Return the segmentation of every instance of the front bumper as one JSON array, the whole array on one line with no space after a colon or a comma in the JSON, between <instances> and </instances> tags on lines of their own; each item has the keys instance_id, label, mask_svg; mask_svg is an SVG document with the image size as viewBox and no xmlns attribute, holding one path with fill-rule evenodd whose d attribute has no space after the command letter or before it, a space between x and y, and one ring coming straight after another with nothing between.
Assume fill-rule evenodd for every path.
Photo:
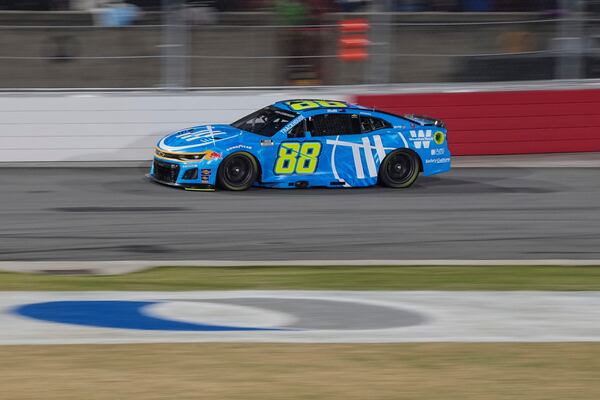
<instances>
[{"instance_id":1,"label":"front bumper","mask_svg":"<svg viewBox=\"0 0 600 400\"><path fill-rule=\"evenodd\" d=\"M199 161L200 162L186 162L155 157L150 168L150 173L146 176L150 179L158 183L170 186L183 188L189 190L214 190L215 186L217 166L216 163Z\"/></svg>"},{"instance_id":2,"label":"front bumper","mask_svg":"<svg viewBox=\"0 0 600 400\"><path fill-rule=\"evenodd\" d=\"M191 185L175 183L164 181L162 181L150 174L146 174L145 176L152 181L164 185L184 189L190 191L215 191L216 189L214 185L208 184L191 184Z\"/></svg>"}]
</instances>

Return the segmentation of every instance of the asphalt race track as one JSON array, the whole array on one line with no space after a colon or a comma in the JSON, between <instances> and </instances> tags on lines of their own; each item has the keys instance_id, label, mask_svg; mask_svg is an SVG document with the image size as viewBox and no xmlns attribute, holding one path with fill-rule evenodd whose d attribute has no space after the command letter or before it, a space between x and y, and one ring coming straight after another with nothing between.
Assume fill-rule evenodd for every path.
<instances>
[{"instance_id":1,"label":"asphalt race track","mask_svg":"<svg viewBox=\"0 0 600 400\"><path fill-rule=\"evenodd\" d=\"M142 168L0 168L0 260L178 260L391 259L600 259L600 168L459 168L445 175L420 179L410 190L394 190L381 188L285 190L255 189L241 193L223 192L188 192L147 182Z\"/></svg>"}]
</instances>

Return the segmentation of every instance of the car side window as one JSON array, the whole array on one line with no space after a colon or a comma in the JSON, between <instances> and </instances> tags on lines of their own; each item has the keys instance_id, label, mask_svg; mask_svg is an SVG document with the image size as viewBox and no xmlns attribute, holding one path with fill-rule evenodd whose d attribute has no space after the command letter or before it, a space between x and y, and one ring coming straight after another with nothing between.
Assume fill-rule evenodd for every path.
<instances>
[{"instance_id":1,"label":"car side window","mask_svg":"<svg viewBox=\"0 0 600 400\"><path fill-rule=\"evenodd\" d=\"M386 121L382 119L374 117L366 116L361 116L360 118L361 132L364 133L370 132L381 129L387 128L391 128L391 125Z\"/></svg>"},{"instance_id":2,"label":"car side window","mask_svg":"<svg viewBox=\"0 0 600 400\"><path fill-rule=\"evenodd\" d=\"M360 125L358 115L342 113L327 113L314 116L311 119L310 126L311 136L332 136L339 135L360 134Z\"/></svg>"},{"instance_id":3,"label":"car side window","mask_svg":"<svg viewBox=\"0 0 600 400\"><path fill-rule=\"evenodd\" d=\"M306 125L306 120L302 120L297 124L290 130L289 129L288 134L287 133L288 138L300 138L305 137Z\"/></svg>"}]
</instances>

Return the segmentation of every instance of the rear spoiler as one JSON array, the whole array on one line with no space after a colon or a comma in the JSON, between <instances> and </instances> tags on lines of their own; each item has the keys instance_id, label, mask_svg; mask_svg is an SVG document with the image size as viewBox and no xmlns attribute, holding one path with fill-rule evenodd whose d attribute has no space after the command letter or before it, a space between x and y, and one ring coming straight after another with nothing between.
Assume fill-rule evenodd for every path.
<instances>
[{"instance_id":1,"label":"rear spoiler","mask_svg":"<svg viewBox=\"0 0 600 400\"><path fill-rule=\"evenodd\" d=\"M446 127L445 123L442 120L430 117L408 114L407 115L403 115L403 117L411 122L423 126L434 126L442 128Z\"/></svg>"}]
</instances>

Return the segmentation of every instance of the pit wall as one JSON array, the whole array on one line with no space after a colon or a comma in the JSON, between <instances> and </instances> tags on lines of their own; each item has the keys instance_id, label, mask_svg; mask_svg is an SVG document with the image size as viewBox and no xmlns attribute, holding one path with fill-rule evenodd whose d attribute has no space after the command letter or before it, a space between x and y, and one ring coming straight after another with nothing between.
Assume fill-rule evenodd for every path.
<instances>
[{"instance_id":1,"label":"pit wall","mask_svg":"<svg viewBox=\"0 0 600 400\"><path fill-rule=\"evenodd\" d=\"M229 123L259 108L279 100L294 98L319 98L347 100L400 114L411 113L435 116L446 121L449 141L453 155L478 155L568 152L600 152L600 89L513 90L509 91L471 89L461 88L427 88L428 93L413 93L422 89L401 89L412 93L391 93L393 88L385 89L389 94L382 94L380 88L341 88L335 91L328 89L313 91L183 92L179 94L150 92L126 93L0 93L0 163L75 161L138 161L151 159L154 144L165 134L190 126L211 123Z\"/></svg>"}]
</instances>

